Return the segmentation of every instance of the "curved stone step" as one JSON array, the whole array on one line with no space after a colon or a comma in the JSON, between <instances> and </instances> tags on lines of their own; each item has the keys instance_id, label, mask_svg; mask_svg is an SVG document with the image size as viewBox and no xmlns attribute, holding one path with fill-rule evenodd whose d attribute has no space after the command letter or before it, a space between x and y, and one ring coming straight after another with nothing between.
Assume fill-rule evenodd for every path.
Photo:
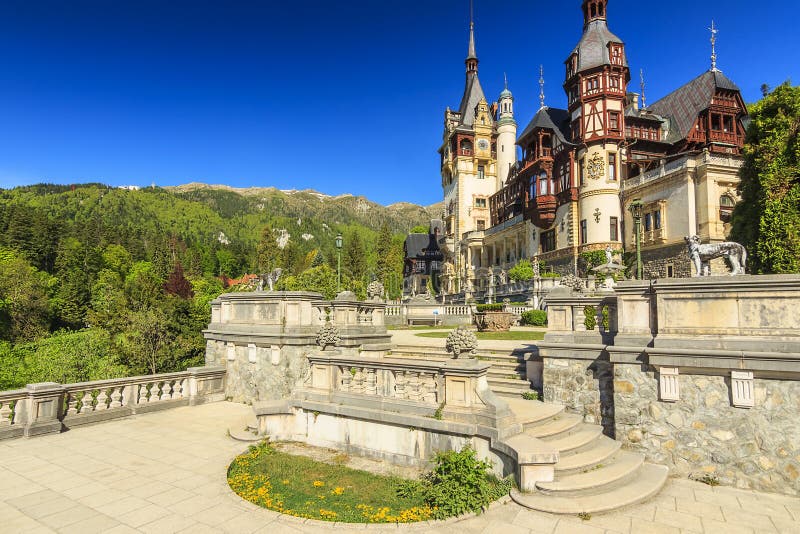
<instances>
[{"instance_id":1,"label":"curved stone step","mask_svg":"<svg viewBox=\"0 0 800 534\"><path fill-rule=\"evenodd\" d=\"M492 384L489 380L489 385L492 392L504 398L504 400L521 398L522 393L529 391L531 391L529 384L525 386L509 386Z\"/></svg>"},{"instance_id":2,"label":"curved stone step","mask_svg":"<svg viewBox=\"0 0 800 534\"><path fill-rule=\"evenodd\" d=\"M624 507L643 501L656 494L663 486L666 481L668 473L668 467L652 464L644 464L630 480L602 492L590 494L579 494L572 496L561 496L539 492L531 493L522 493L515 490L511 492L512 499L520 505L534 510L558 514L597 513Z\"/></svg>"},{"instance_id":3,"label":"curved stone step","mask_svg":"<svg viewBox=\"0 0 800 534\"><path fill-rule=\"evenodd\" d=\"M563 413L550 420L533 426L524 432L534 437L543 438L571 431L578 425L582 423L582 419L579 415Z\"/></svg>"},{"instance_id":4,"label":"curved stone step","mask_svg":"<svg viewBox=\"0 0 800 534\"><path fill-rule=\"evenodd\" d=\"M555 466L556 473L583 470L604 462L616 453L621 448L621 443L601 435L590 449L572 454L561 456L559 461Z\"/></svg>"},{"instance_id":5,"label":"curved stone step","mask_svg":"<svg viewBox=\"0 0 800 534\"><path fill-rule=\"evenodd\" d=\"M517 422L523 425L525 430L555 417L562 413L564 409L563 405L554 404L537 401L532 401L520 398L516 399L510 399L506 401L514 414Z\"/></svg>"},{"instance_id":6,"label":"curved stone step","mask_svg":"<svg viewBox=\"0 0 800 534\"><path fill-rule=\"evenodd\" d=\"M561 453L568 453L585 447L591 444L599 438L602 434L602 429L599 425L581 424L573 428L570 434L562 435L558 434L543 440Z\"/></svg>"},{"instance_id":7,"label":"curved stone step","mask_svg":"<svg viewBox=\"0 0 800 534\"><path fill-rule=\"evenodd\" d=\"M232 427L228 429L228 433L231 438L237 441L248 442L257 442L262 440L263 438L256 433L253 428L243 429L240 427Z\"/></svg>"},{"instance_id":8,"label":"curved stone step","mask_svg":"<svg viewBox=\"0 0 800 534\"><path fill-rule=\"evenodd\" d=\"M610 459L608 465L598 464L594 466L576 474L561 476L551 482L538 482L537 486L541 491L549 493L571 492L596 488L615 483L631 475L644 464L644 458L642 454L624 451L620 451L617 455Z\"/></svg>"}]
</instances>

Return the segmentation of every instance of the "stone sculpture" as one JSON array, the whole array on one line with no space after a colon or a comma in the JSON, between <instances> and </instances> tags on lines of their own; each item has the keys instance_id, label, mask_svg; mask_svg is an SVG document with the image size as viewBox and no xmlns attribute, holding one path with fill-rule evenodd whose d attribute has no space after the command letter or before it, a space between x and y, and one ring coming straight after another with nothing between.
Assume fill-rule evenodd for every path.
<instances>
[{"instance_id":1,"label":"stone sculpture","mask_svg":"<svg viewBox=\"0 0 800 534\"><path fill-rule=\"evenodd\" d=\"M700 238L696 235L683 237L687 244L687 250L689 257L695 267L694 277L706 276L710 276L710 261L713 259L723 257L727 259L731 267L731 275L740 275L745 274L745 266L747 255L745 247L738 243L732 242L725 242L705 244L701 244Z\"/></svg>"},{"instance_id":2,"label":"stone sculpture","mask_svg":"<svg viewBox=\"0 0 800 534\"><path fill-rule=\"evenodd\" d=\"M561 278L561 285L569 288L576 292L580 292L583 288L583 284L582 280L577 277L573 274L569 274Z\"/></svg>"},{"instance_id":3,"label":"stone sculpture","mask_svg":"<svg viewBox=\"0 0 800 534\"><path fill-rule=\"evenodd\" d=\"M534 275L535 278L539 278L541 274L540 272L541 268L539 260L535 259L532 262L533 271Z\"/></svg>"},{"instance_id":4,"label":"stone sculpture","mask_svg":"<svg viewBox=\"0 0 800 534\"><path fill-rule=\"evenodd\" d=\"M474 333L464 326L460 326L449 333L447 337L445 347L447 352L453 354L453 359L459 359L465 354L474 355L477 348L477 339Z\"/></svg>"},{"instance_id":5,"label":"stone sculpture","mask_svg":"<svg viewBox=\"0 0 800 534\"><path fill-rule=\"evenodd\" d=\"M613 262L613 252L612 248L609 244L605 249L606 263L607 265L611 265Z\"/></svg>"},{"instance_id":6,"label":"stone sculpture","mask_svg":"<svg viewBox=\"0 0 800 534\"><path fill-rule=\"evenodd\" d=\"M338 328L330 323L327 323L318 331L316 341L317 345L324 351L330 346L335 347L341 340Z\"/></svg>"},{"instance_id":7,"label":"stone sculpture","mask_svg":"<svg viewBox=\"0 0 800 534\"><path fill-rule=\"evenodd\" d=\"M274 291L274 285L280 277L282 272L282 268L277 268L266 274L261 274L259 277L258 287L258 291L263 291L265 283L269 286L269 291Z\"/></svg>"},{"instance_id":8,"label":"stone sculpture","mask_svg":"<svg viewBox=\"0 0 800 534\"><path fill-rule=\"evenodd\" d=\"M374 280L368 284L367 289L367 293L368 299L373 300L381 300L384 294L384 287L382 283L376 280Z\"/></svg>"},{"instance_id":9,"label":"stone sculpture","mask_svg":"<svg viewBox=\"0 0 800 534\"><path fill-rule=\"evenodd\" d=\"M507 273L505 270L501 270L498 276L500 285L506 285L507 281Z\"/></svg>"}]
</instances>

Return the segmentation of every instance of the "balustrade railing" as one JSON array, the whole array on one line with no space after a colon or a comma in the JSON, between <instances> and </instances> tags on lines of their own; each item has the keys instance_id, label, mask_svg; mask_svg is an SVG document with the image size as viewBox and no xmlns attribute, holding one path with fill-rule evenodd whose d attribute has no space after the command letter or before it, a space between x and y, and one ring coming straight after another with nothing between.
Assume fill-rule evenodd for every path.
<instances>
[{"instance_id":1,"label":"balustrade railing","mask_svg":"<svg viewBox=\"0 0 800 534\"><path fill-rule=\"evenodd\" d=\"M95 381L63 385L55 383L31 384L24 389L4 392L0 392L0 439L61 431L63 427L69 427L86 423L124 417L137 413L190 404L197 404L213 400L223 400L225 369L221 367L197 367L181 372Z\"/></svg>"},{"instance_id":2,"label":"balustrade railing","mask_svg":"<svg viewBox=\"0 0 800 534\"><path fill-rule=\"evenodd\" d=\"M480 386L476 381L485 376L490 365L472 360L425 361L375 357L367 358L362 357L356 358L332 354L328 355L323 352L308 357L311 368L311 378L308 391L325 392L330 395L357 395L372 398L378 401L406 401L434 407L444 402L456 405L468 405L475 400L475 390Z\"/></svg>"}]
</instances>

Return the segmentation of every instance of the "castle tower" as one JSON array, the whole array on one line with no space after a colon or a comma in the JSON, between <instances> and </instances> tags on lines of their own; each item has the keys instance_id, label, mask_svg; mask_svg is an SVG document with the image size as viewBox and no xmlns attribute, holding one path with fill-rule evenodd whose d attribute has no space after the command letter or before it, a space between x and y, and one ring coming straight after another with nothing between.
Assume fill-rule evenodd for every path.
<instances>
[{"instance_id":1,"label":"castle tower","mask_svg":"<svg viewBox=\"0 0 800 534\"><path fill-rule=\"evenodd\" d=\"M568 99L568 111L572 119L571 128L572 142L581 145L576 156L576 174L579 191L578 212L573 220L579 252L603 249L609 243L615 248L621 246L620 222L622 218L619 194L620 190L625 128L624 122L626 91L630 76L623 42L607 28L607 0L584 0L582 6L584 18L583 37L566 61L566 78L564 86Z\"/></svg>"},{"instance_id":2,"label":"castle tower","mask_svg":"<svg viewBox=\"0 0 800 534\"><path fill-rule=\"evenodd\" d=\"M466 76L464 92L457 111L448 108L445 113L443 143L439 150L442 165L441 170L445 209L445 235L442 243L447 262L452 262L461 281L474 278L474 273L484 265L481 233L490 226L489 197L498 190L497 141L496 104L490 105L486 99L478 77L478 59L476 51L474 25L471 20L469 30L468 54L465 60ZM514 133L511 133L506 150L513 154Z\"/></svg>"},{"instance_id":3,"label":"castle tower","mask_svg":"<svg viewBox=\"0 0 800 534\"><path fill-rule=\"evenodd\" d=\"M516 161L516 150L515 145L517 130L517 124L514 118L514 112L513 108L514 98L506 83L504 89L500 94L498 102L499 114L499 119L497 123L497 164L498 168L497 179L497 189L502 188L506 181L511 167Z\"/></svg>"}]
</instances>

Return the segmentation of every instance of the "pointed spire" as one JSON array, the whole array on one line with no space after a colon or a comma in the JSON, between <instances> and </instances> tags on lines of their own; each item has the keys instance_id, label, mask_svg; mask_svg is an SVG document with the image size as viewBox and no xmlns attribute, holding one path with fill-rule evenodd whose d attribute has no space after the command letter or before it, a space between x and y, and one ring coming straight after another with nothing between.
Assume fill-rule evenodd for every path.
<instances>
[{"instance_id":1,"label":"pointed spire","mask_svg":"<svg viewBox=\"0 0 800 534\"><path fill-rule=\"evenodd\" d=\"M468 55L465 61L467 75L477 74L478 60L475 47L474 31L473 8L472 0L470 0L470 27L469 38Z\"/></svg>"},{"instance_id":2,"label":"pointed spire","mask_svg":"<svg viewBox=\"0 0 800 534\"><path fill-rule=\"evenodd\" d=\"M508 90L508 85L507 76L505 72L504 73L504 89L507 90Z\"/></svg>"},{"instance_id":3,"label":"pointed spire","mask_svg":"<svg viewBox=\"0 0 800 534\"><path fill-rule=\"evenodd\" d=\"M640 81L641 93L642 109L646 109L647 107L646 103L645 86L645 80L643 72L643 69L640 69Z\"/></svg>"},{"instance_id":4,"label":"pointed spire","mask_svg":"<svg viewBox=\"0 0 800 534\"><path fill-rule=\"evenodd\" d=\"M711 38L710 40L712 49L711 60L711 72L718 72L717 66L717 62L716 45L717 35L719 32L715 25L715 23L712 19L712 24L709 30L711 33Z\"/></svg>"},{"instance_id":5,"label":"pointed spire","mask_svg":"<svg viewBox=\"0 0 800 534\"><path fill-rule=\"evenodd\" d=\"M545 84L544 75L543 65L540 65L540 77L539 81L540 89L540 109L544 109L546 107L545 102L545 95L544 88Z\"/></svg>"}]
</instances>

